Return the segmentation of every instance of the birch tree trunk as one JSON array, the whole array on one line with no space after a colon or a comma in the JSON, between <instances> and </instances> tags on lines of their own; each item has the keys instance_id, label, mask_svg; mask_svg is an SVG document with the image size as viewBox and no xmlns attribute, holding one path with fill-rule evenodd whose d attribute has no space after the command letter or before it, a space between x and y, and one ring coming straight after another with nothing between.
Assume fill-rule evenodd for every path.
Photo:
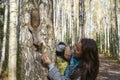
<instances>
[{"instance_id":1,"label":"birch tree trunk","mask_svg":"<svg viewBox=\"0 0 120 80\"><path fill-rule=\"evenodd\" d=\"M79 22L80 32L79 39L82 38L86 37L85 36L85 32L84 34L85 31L84 28L85 30L84 25L85 25L84 20L84 13L85 9L84 2L86 1L82 0L79 0Z\"/></svg>"},{"instance_id":2,"label":"birch tree trunk","mask_svg":"<svg viewBox=\"0 0 120 80\"><path fill-rule=\"evenodd\" d=\"M117 0L117 23L118 23L118 41L119 41L119 44L118 43L119 47L118 47L118 55L119 55L119 57L120 57L120 10L119 10L120 9L120 1L119 0ZM120 59L120 58L119 59Z\"/></svg>"},{"instance_id":3,"label":"birch tree trunk","mask_svg":"<svg viewBox=\"0 0 120 80\"><path fill-rule=\"evenodd\" d=\"M107 31L107 53L110 54L110 16L112 16L108 13L110 13L110 1L108 0L105 2L106 10L106 19Z\"/></svg>"},{"instance_id":4,"label":"birch tree trunk","mask_svg":"<svg viewBox=\"0 0 120 80\"><path fill-rule=\"evenodd\" d=\"M6 0L5 5L5 10L4 19L4 23L3 34L3 38L2 49L2 53L0 63L0 73L1 75L3 63L5 59L5 55L6 41L6 35L7 29L8 15L8 0Z\"/></svg>"},{"instance_id":5,"label":"birch tree trunk","mask_svg":"<svg viewBox=\"0 0 120 80\"><path fill-rule=\"evenodd\" d=\"M72 41L72 45L74 45L75 41L74 36L74 16L75 18L74 11L74 0L71 0L71 26L72 32L71 30L71 35L72 39L71 37Z\"/></svg>"},{"instance_id":6,"label":"birch tree trunk","mask_svg":"<svg viewBox=\"0 0 120 80\"><path fill-rule=\"evenodd\" d=\"M17 11L18 13L17 2L16 0L10 0L9 4L10 2L10 28L9 43L9 55L8 68L9 68L8 77L9 80L16 80L16 67L17 53L17 22L18 24L17 19L18 15Z\"/></svg>"},{"instance_id":7,"label":"birch tree trunk","mask_svg":"<svg viewBox=\"0 0 120 80\"><path fill-rule=\"evenodd\" d=\"M118 31L119 33L118 28L119 30L118 26L119 24L118 23L118 18L120 18L116 15L118 15L118 10L117 12L118 3L120 3L116 0L114 0L115 8L114 6L115 16L115 23L116 27L115 25L116 30L115 34L116 32L116 52L118 57L119 55L119 36Z\"/></svg>"},{"instance_id":8,"label":"birch tree trunk","mask_svg":"<svg viewBox=\"0 0 120 80\"><path fill-rule=\"evenodd\" d=\"M48 54L54 64L55 60L55 41L54 36L53 19L53 0L23 0L22 3L22 24L20 30L20 39L22 58L22 62L23 71L22 69L23 80L48 80L47 75L48 75L47 71L48 71L44 64L42 64L41 59L41 55L45 53Z\"/></svg>"}]
</instances>

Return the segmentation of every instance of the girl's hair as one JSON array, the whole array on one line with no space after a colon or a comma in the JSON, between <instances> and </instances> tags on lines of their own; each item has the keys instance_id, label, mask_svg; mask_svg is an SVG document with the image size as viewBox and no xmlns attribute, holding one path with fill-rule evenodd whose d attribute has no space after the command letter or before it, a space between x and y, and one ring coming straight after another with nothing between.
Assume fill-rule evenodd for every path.
<instances>
[{"instance_id":1,"label":"girl's hair","mask_svg":"<svg viewBox=\"0 0 120 80\"><path fill-rule=\"evenodd\" d=\"M81 39L81 41L77 44L81 43L82 45L82 53L80 57L80 58L82 62L81 64L80 64L73 70L72 71L70 74L70 78L73 80L79 77L81 77L81 79L79 80L95 80L99 71L99 63L98 50L96 42L92 39L91 39L83 38L85 39Z\"/></svg>"}]
</instances>

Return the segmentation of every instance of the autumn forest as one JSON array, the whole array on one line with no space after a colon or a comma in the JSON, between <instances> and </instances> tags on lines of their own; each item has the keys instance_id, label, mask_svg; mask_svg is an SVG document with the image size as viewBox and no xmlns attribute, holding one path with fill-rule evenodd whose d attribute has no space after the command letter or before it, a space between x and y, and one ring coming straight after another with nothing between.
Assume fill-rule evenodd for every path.
<instances>
[{"instance_id":1,"label":"autumn forest","mask_svg":"<svg viewBox=\"0 0 120 80\"><path fill-rule=\"evenodd\" d=\"M66 43L67 45L71 47L81 39L84 38L91 38L95 40L97 44L99 52L100 62L100 73L97 80L120 80L120 0L0 0L0 80L49 80L47 76L48 71L47 70L43 64L42 66L41 59L41 55L45 53L47 53L50 58L57 66L62 74L64 71L65 67L67 63L63 60L57 57L55 53L56 48L55 48L57 43L61 41Z\"/></svg>"}]
</instances>

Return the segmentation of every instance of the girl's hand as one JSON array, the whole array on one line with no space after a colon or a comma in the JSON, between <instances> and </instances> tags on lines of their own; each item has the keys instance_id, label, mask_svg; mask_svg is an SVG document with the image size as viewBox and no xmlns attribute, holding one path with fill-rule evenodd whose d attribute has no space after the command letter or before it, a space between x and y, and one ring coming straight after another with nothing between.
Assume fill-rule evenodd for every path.
<instances>
[{"instance_id":1,"label":"girl's hand","mask_svg":"<svg viewBox=\"0 0 120 80\"><path fill-rule=\"evenodd\" d=\"M48 65L52 64L52 62L48 56L47 54L43 54L41 58L43 62L43 63Z\"/></svg>"},{"instance_id":2,"label":"girl's hand","mask_svg":"<svg viewBox=\"0 0 120 80\"><path fill-rule=\"evenodd\" d=\"M70 47L66 47L65 50L64 56L68 61L70 58L70 54L71 56L70 51Z\"/></svg>"}]
</instances>

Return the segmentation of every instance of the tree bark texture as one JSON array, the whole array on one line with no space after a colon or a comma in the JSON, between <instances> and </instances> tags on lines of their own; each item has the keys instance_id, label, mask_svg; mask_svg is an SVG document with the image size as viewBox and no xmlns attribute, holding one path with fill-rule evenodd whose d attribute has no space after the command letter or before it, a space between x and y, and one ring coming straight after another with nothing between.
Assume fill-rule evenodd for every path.
<instances>
[{"instance_id":1,"label":"tree bark texture","mask_svg":"<svg viewBox=\"0 0 120 80\"><path fill-rule=\"evenodd\" d=\"M22 54L22 58L23 68L22 73L23 71L23 79L26 80L48 80L47 75L48 75L46 67L46 65L42 64L41 59L41 55L45 53L48 54L52 61L53 62L55 62L55 43L54 36L53 19L53 1L51 0L23 0L22 3L22 17L21 15L22 20L22 24L20 30L20 40L22 51L21 49Z\"/></svg>"}]
</instances>

